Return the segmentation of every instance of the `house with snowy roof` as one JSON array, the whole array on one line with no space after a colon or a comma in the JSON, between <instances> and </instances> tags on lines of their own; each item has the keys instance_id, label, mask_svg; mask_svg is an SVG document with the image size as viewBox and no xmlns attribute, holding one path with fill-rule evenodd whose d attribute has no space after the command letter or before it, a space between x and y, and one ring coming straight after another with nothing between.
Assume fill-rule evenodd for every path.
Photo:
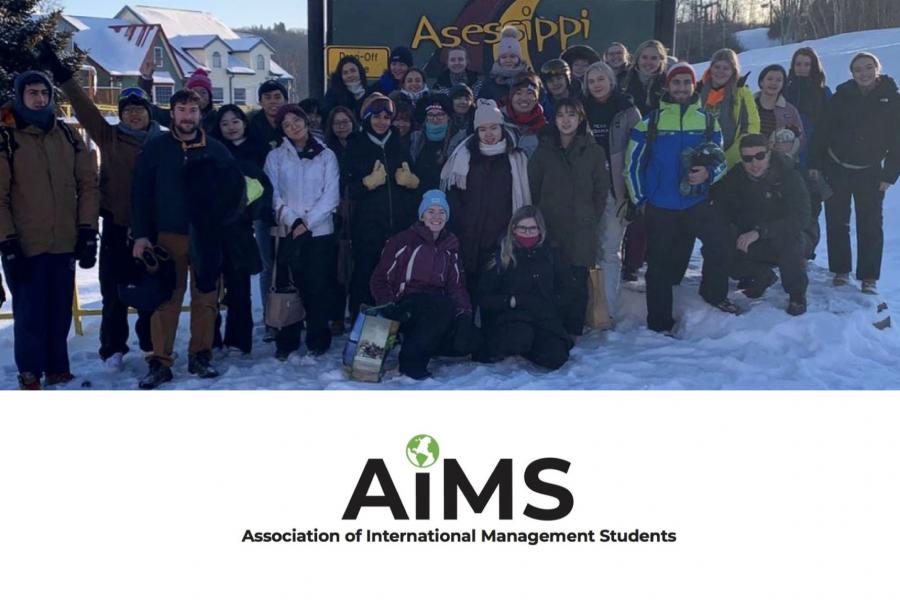
<instances>
[{"instance_id":1,"label":"house with snowy roof","mask_svg":"<svg viewBox=\"0 0 900 600\"><path fill-rule=\"evenodd\" d=\"M138 5L128 6L122 8L115 18L129 23L145 25L159 25L170 43L185 77L189 77L197 67L201 67L208 71L213 87L213 100L217 103L256 104L258 87L267 80L276 79L282 82L290 92L293 87L294 78L273 60L274 50L262 37L236 33L212 14L203 11L176 9Z\"/></svg>"}]
</instances>

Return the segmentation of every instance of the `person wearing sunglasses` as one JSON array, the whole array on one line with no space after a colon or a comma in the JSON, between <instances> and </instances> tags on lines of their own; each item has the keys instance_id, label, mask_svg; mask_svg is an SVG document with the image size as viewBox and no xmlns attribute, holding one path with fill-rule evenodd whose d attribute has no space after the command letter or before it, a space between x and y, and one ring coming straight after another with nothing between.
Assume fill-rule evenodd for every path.
<instances>
[{"instance_id":1,"label":"person wearing sunglasses","mask_svg":"<svg viewBox=\"0 0 900 600\"><path fill-rule=\"evenodd\" d=\"M530 205L518 209L511 218L497 250L487 265L479 280L478 295L482 326L483 344L473 356L473 360L490 363L499 361L511 356L521 356L541 367L552 370L562 367L568 359L573 343L564 324L564 315L568 314L576 296L576 283L571 268L560 250L549 242L545 221L540 210Z\"/></svg>"},{"instance_id":2,"label":"person wearing sunglasses","mask_svg":"<svg viewBox=\"0 0 900 600\"><path fill-rule=\"evenodd\" d=\"M411 169L412 160L408 144L404 144L391 124L395 111L395 102L377 91L365 99L360 110L362 133L348 147L344 163L345 177L352 210L351 236L354 267L351 275L349 309L354 320L362 303L372 305L373 300L369 287L369 280L378 262L386 241L393 235L408 228L416 219L417 202L415 192L419 187L419 179Z\"/></svg>"},{"instance_id":3,"label":"person wearing sunglasses","mask_svg":"<svg viewBox=\"0 0 900 600\"><path fill-rule=\"evenodd\" d=\"M793 160L782 153L770 149L768 138L761 134L749 134L739 141L741 168L732 169L712 191L713 202L722 206L736 237L732 254L731 275L738 279L738 288L749 298L758 299L778 280L772 268L778 266L783 288L788 294L787 313L795 317L805 313L807 308L806 293L808 282L806 267L806 258L815 239L815 225L810 209L809 194L802 174L794 168Z\"/></svg>"},{"instance_id":4,"label":"person wearing sunglasses","mask_svg":"<svg viewBox=\"0 0 900 600\"><path fill-rule=\"evenodd\" d=\"M132 182L138 158L146 143L162 134L160 124L152 119L152 106L145 91L134 87L123 89L118 96L118 124L109 123L72 73L47 45L41 52L41 64L51 72L72 105L76 118L100 150L100 214L102 221L102 234L99 251L99 277L102 300L102 313L99 337L99 355L109 370L116 372L123 368L123 358L130 350L129 343L128 306L122 302L117 291L117 285L125 282L130 272L131 252L128 233L132 219L131 196ZM150 332L150 312L139 310L135 328L139 349L144 352L152 351Z\"/></svg>"}]
</instances>

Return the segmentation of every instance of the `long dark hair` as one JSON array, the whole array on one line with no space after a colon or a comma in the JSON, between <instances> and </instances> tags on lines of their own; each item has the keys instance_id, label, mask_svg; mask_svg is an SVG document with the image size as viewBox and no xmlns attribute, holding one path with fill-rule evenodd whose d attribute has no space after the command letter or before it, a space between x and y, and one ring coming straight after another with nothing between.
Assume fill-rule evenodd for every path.
<instances>
[{"instance_id":1,"label":"long dark hair","mask_svg":"<svg viewBox=\"0 0 900 600\"><path fill-rule=\"evenodd\" d=\"M226 141L222 135L220 124L226 113L232 112L244 123L244 136L249 138L249 122L248 118L242 109L238 106L234 104L227 104L221 106L216 112L214 123L211 133L212 136L219 141Z\"/></svg>"},{"instance_id":2,"label":"long dark hair","mask_svg":"<svg viewBox=\"0 0 900 600\"><path fill-rule=\"evenodd\" d=\"M356 56L349 55L341 58L335 69L331 77L331 87L337 90L349 93L349 90L344 83L342 77L342 71L344 66L349 63L355 65L359 72L361 85L365 88L367 84L367 75L366 70L362 63Z\"/></svg>"},{"instance_id":3,"label":"long dark hair","mask_svg":"<svg viewBox=\"0 0 900 600\"><path fill-rule=\"evenodd\" d=\"M577 135L587 135L589 132L589 125L585 109L580 99L570 97L561 99L555 102L555 109L557 114L564 108L569 108L579 117L580 123L575 133ZM551 130L557 143L561 143L561 135L559 131L554 118L550 124Z\"/></svg>"},{"instance_id":4,"label":"long dark hair","mask_svg":"<svg viewBox=\"0 0 900 600\"><path fill-rule=\"evenodd\" d=\"M789 72L787 80L791 81L797 78L794 68L795 61L798 56L806 56L810 58L811 64L810 73L809 77L816 87L820 87L824 88L826 84L826 74L822 68L820 59L816 51L811 47L800 47L793 55L791 60Z\"/></svg>"},{"instance_id":5,"label":"long dark hair","mask_svg":"<svg viewBox=\"0 0 900 600\"><path fill-rule=\"evenodd\" d=\"M358 123L353 111L346 107L342 106L335 106L330 112L327 118L324 128L324 135L327 145L331 146L336 143L340 143L333 131L333 122L337 114L345 114L351 122L352 126L351 137L358 131Z\"/></svg>"}]
</instances>

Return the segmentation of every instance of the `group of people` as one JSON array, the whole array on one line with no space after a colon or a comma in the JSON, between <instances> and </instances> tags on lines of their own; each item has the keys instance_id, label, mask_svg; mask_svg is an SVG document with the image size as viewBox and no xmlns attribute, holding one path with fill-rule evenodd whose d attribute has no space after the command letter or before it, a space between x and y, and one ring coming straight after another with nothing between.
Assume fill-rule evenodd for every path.
<instances>
[{"instance_id":1,"label":"group of people","mask_svg":"<svg viewBox=\"0 0 900 600\"><path fill-rule=\"evenodd\" d=\"M322 355L365 305L401 323L400 372L423 380L434 355L468 356L485 363L519 355L548 370L561 367L585 326L593 269L602 269L602 294L615 321L621 282L633 281L646 262L647 328L670 336L675 328L672 290L684 277L697 237L703 242L701 298L725 313L742 313L728 297L731 278L746 297L759 298L781 277L791 316L806 312L807 263L819 242L818 217L824 203L829 264L835 286L848 285L852 268L849 227L851 198L856 208L858 246L856 277L865 293L876 293L883 245L882 200L900 173L900 93L873 53L859 53L849 63L851 78L831 93L814 49L796 51L788 70L773 64L758 74L759 93L751 94L734 51L718 50L702 78L653 39L633 52L615 42L601 55L588 46L575 46L535 70L523 60L518 29L506 27L496 49L496 61L484 76L470 69L466 47L443 50L446 67L431 86L407 47L393 49L388 69L371 85L363 63L351 55L339 61L324 99L291 104L281 83L269 80L257 90L260 109L248 115L237 105L213 106L211 83L203 71L196 71L163 111L148 100L152 71L143 73L141 86L121 90L118 125L109 124L59 58L42 46L37 67L16 77L15 102L0 113L0 251L13 302L16 361L23 390L71 381L67 350L75 267L93 268L99 253L103 310L99 357L116 370L129 349L128 306L139 309L135 331L149 368L139 387L151 390L171 380L179 314L190 281L189 372L204 379L219 375L212 361L214 347L252 351L251 275L257 275L267 323L273 295L297 289L305 317L264 331L281 361L305 344L310 355ZM54 81L66 95L81 126L98 148L101 162L73 129L55 116Z\"/></svg>"}]
</instances>

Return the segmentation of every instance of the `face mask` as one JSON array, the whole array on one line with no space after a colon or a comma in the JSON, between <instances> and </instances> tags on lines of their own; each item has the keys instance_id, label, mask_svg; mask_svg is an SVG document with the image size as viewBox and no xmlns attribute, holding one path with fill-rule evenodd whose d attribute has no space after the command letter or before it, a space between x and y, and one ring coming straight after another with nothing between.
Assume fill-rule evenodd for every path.
<instances>
[{"instance_id":1,"label":"face mask","mask_svg":"<svg viewBox=\"0 0 900 600\"><path fill-rule=\"evenodd\" d=\"M530 237L525 237L518 234L514 234L516 240L519 245L527 249L533 248L539 243L541 239L541 235Z\"/></svg>"},{"instance_id":2,"label":"face mask","mask_svg":"<svg viewBox=\"0 0 900 600\"><path fill-rule=\"evenodd\" d=\"M429 141L435 142L443 140L447 133L450 124L437 125L426 121L425 128L426 136Z\"/></svg>"}]
</instances>

